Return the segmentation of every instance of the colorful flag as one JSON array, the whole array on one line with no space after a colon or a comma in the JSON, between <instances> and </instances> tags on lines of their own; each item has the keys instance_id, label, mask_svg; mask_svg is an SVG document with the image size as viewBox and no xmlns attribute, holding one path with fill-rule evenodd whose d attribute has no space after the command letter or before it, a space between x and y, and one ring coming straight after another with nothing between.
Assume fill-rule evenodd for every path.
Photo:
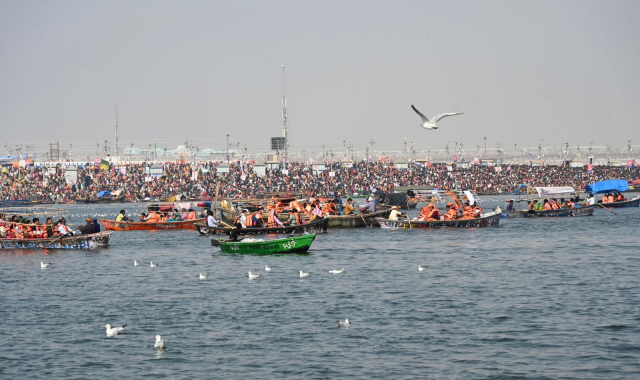
<instances>
[{"instance_id":1,"label":"colorful flag","mask_svg":"<svg viewBox=\"0 0 640 380\"><path fill-rule=\"evenodd\" d=\"M109 170L110 168L110 164L107 160L103 159L101 159L100 164L100 168L105 170Z\"/></svg>"}]
</instances>

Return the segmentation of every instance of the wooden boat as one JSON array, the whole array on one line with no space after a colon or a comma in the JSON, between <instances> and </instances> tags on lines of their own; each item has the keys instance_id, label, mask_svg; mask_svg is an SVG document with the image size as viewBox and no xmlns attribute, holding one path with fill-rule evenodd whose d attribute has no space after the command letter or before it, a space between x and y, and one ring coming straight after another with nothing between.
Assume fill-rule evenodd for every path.
<instances>
[{"instance_id":1,"label":"wooden boat","mask_svg":"<svg viewBox=\"0 0 640 380\"><path fill-rule=\"evenodd\" d=\"M446 220L434 221L420 221L398 220L392 220L381 218L376 218L376 222L383 228L389 229L392 228L402 228L406 229L413 228L428 228L432 229L447 228L471 228L497 226L499 225L501 214L499 213L493 212L491 213L483 214L480 218L470 219Z\"/></svg>"},{"instance_id":2,"label":"wooden boat","mask_svg":"<svg viewBox=\"0 0 640 380\"><path fill-rule=\"evenodd\" d=\"M204 221L204 218L192 220L166 222L118 222L114 220L99 219L99 220L107 230L127 231L146 230L168 230L191 229L196 229L195 223Z\"/></svg>"},{"instance_id":3,"label":"wooden boat","mask_svg":"<svg viewBox=\"0 0 640 380\"><path fill-rule=\"evenodd\" d=\"M273 234L316 233L326 232L328 227L329 218L325 218L297 226L272 227L258 228L251 228L237 229L238 233L250 235ZM223 234L230 235L231 231L236 229L228 227L212 227L208 226L203 222L194 224L199 233L203 235L214 234Z\"/></svg>"},{"instance_id":4,"label":"wooden boat","mask_svg":"<svg viewBox=\"0 0 640 380\"><path fill-rule=\"evenodd\" d=\"M373 226L379 226L376 222L376 218L387 218L391 210L382 210L372 213L362 213L355 215L328 215L329 224L329 228L359 228Z\"/></svg>"},{"instance_id":5,"label":"wooden boat","mask_svg":"<svg viewBox=\"0 0 640 380\"><path fill-rule=\"evenodd\" d=\"M633 199L624 201L616 201L612 203L603 203L601 200L597 202L599 204L606 208L618 208L635 207L639 207L640 205L640 196Z\"/></svg>"},{"instance_id":6,"label":"wooden boat","mask_svg":"<svg viewBox=\"0 0 640 380\"><path fill-rule=\"evenodd\" d=\"M90 249L102 247L107 247L111 236L114 233L110 231L105 231L94 234L78 235L62 238L30 239L0 239L0 249Z\"/></svg>"},{"instance_id":7,"label":"wooden boat","mask_svg":"<svg viewBox=\"0 0 640 380\"><path fill-rule=\"evenodd\" d=\"M525 217L563 217L586 216L592 216L594 211L597 206L593 205L594 206L587 206L572 208L553 210L522 210L502 211L501 216L506 218Z\"/></svg>"},{"instance_id":8,"label":"wooden boat","mask_svg":"<svg viewBox=\"0 0 640 380\"><path fill-rule=\"evenodd\" d=\"M240 241L232 241L220 239L211 241L212 246L219 246L222 252L244 254L244 253L267 254L300 253L307 252L315 238L317 234L306 234L302 235L291 235L285 238L272 240L267 240L247 238Z\"/></svg>"}]
</instances>

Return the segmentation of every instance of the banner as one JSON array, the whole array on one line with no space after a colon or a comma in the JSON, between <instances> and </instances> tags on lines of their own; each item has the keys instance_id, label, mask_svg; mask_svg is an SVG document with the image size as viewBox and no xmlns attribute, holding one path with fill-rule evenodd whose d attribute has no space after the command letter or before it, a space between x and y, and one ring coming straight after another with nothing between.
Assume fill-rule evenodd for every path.
<instances>
[{"instance_id":1,"label":"banner","mask_svg":"<svg viewBox=\"0 0 640 380\"><path fill-rule=\"evenodd\" d=\"M103 159L101 159L100 164L100 168L104 170L109 170L110 168L110 164L107 160Z\"/></svg>"}]
</instances>

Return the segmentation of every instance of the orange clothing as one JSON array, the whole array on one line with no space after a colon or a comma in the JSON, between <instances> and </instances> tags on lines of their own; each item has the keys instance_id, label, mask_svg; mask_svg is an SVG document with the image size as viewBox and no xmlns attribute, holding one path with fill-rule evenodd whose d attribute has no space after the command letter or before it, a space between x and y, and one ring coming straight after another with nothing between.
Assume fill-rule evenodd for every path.
<instances>
[{"instance_id":1,"label":"orange clothing","mask_svg":"<svg viewBox=\"0 0 640 380\"><path fill-rule=\"evenodd\" d=\"M160 221L160 217L159 216L155 211L151 211L148 216L145 220L145 222L156 223Z\"/></svg>"}]
</instances>

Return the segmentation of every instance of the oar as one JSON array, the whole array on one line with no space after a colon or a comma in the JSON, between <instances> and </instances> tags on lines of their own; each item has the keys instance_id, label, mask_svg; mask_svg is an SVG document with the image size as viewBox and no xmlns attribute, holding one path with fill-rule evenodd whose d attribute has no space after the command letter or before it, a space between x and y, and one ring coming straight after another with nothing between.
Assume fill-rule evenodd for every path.
<instances>
[{"instance_id":1,"label":"oar","mask_svg":"<svg viewBox=\"0 0 640 380\"><path fill-rule=\"evenodd\" d=\"M608 208L604 206L600 203L597 203L595 204L603 208L617 216L618 214Z\"/></svg>"},{"instance_id":2,"label":"oar","mask_svg":"<svg viewBox=\"0 0 640 380\"><path fill-rule=\"evenodd\" d=\"M360 215L366 228L370 228L370 227L366 222L366 221L363 216L361 212L359 215Z\"/></svg>"},{"instance_id":3,"label":"oar","mask_svg":"<svg viewBox=\"0 0 640 380\"><path fill-rule=\"evenodd\" d=\"M42 248L46 248L55 243L59 241L65 237L67 237L70 235L63 235L50 242ZM75 229L70 232L73 232L77 230L83 226L80 226Z\"/></svg>"}]
</instances>

